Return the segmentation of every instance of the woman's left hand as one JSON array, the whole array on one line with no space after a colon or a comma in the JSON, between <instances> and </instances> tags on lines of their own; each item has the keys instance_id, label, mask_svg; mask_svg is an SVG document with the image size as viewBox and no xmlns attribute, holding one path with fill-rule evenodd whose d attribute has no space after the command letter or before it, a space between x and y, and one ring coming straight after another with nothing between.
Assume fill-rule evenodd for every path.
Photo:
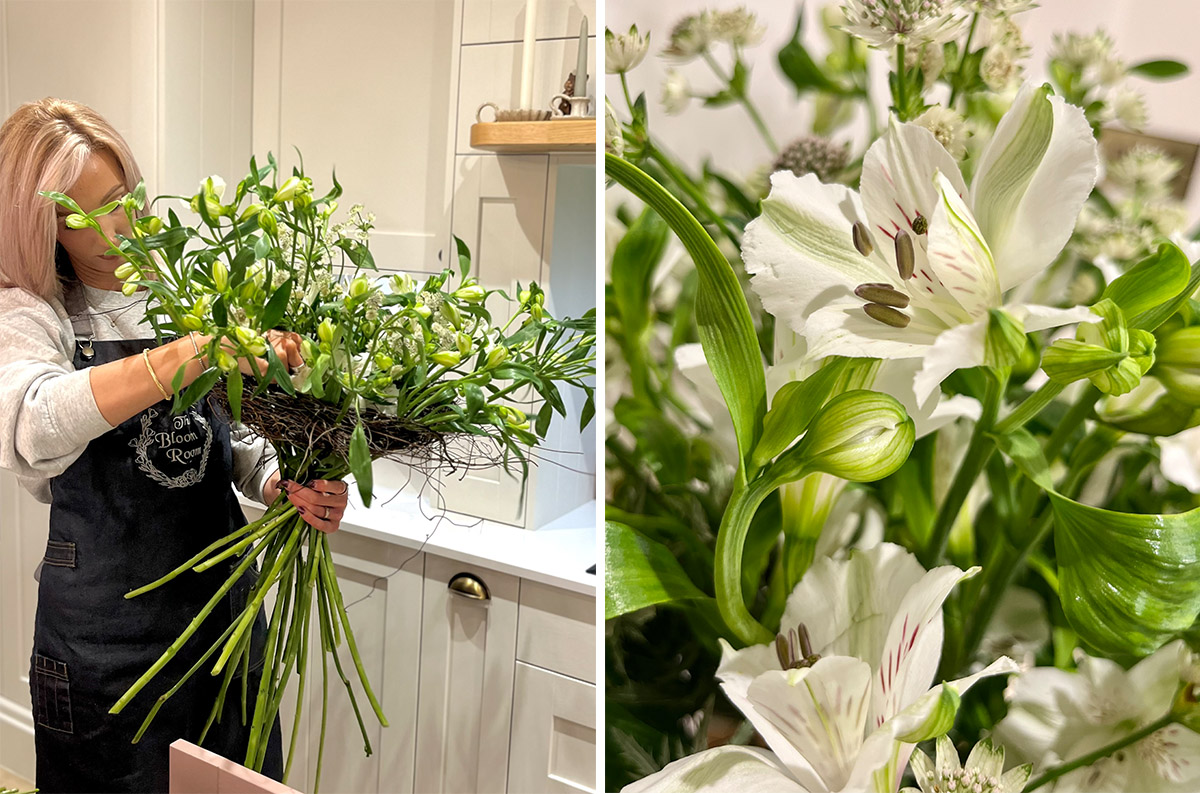
<instances>
[{"instance_id":1,"label":"woman's left hand","mask_svg":"<svg viewBox=\"0 0 1200 794\"><path fill-rule=\"evenodd\" d=\"M348 502L348 484L342 481L314 480L306 486L292 481L281 481L278 486L287 493L288 500L296 507L306 523L323 532L330 533L338 530Z\"/></svg>"}]
</instances>

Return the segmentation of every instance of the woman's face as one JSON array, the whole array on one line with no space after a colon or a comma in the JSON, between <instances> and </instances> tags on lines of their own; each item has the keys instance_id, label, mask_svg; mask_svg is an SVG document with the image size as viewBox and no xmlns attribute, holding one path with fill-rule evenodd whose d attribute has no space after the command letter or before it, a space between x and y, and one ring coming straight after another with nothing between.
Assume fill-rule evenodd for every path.
<instances>
[{"instance_id":1,"label":"woman's face","mask_svg":"<svg viewBox=\"0 0 1200 794\"><path fill-rule=\"evenodd\" d=\"M57 239L66 251L80 279L92 286L108 289L119 289L121 283L114 275L114 271L123 261L122 257L106 255L109 246L92 228L72 229L66 226L65 219L71 212L59 205L56 209L57 221ZM127 190L122 169L114 156L109 151L97 151L89 155L82 172L74 185L65 192L87 213L126 194ZM97 219L106 235L115 242L117 234L130 236L130 229L123 210L119 207L112 212Z\"/></svg>"}]
</instances>

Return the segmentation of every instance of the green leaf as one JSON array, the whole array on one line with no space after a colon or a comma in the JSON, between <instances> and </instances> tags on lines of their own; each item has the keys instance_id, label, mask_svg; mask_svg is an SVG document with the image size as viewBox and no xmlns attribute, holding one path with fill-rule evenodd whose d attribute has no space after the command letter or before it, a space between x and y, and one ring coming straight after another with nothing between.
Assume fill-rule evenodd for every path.
<instances>
[{"instance_id":1,"label":"green leaf","mask_svg":"<svg viewBox=\"0 0 1200 794\"><path fill-rule=\"evenodd\" d=\"M658 213L647 207L628 229L615 248L611 265L611 281L626 338L633 344L650 324L651 285L654 272L664 254L670 229Z\"/></svg>"},{"instance_id":2,"label":"green leaf","mask_svg":"<svg viewBox=\"0 0 1200 794\"><path fill-rule=\"evenodd\" d=\"M1101 296L1102 299L1111 299L1120 307L1126 317L1135 317L1175 298L1187 286L1191 268L1184 253L1174 244L1162 243L1156 251L1109 284Z\"/></svg>"},{"instance_id":3,"label":"green leaf","mask_svg":"<svg viewBox=\"0 0 1200 794\"><path fill-rule=\"evenodd\" d=\"M539 411L534 426L536 434L540 437L544 439L549 427L554 414L553 406L549 403L545 403Z\"/></svg>"},{"instance_id":4,"label":"green leaf","mask_svg":"<svg viewBox=\"0 0 1200 794\"><path fill-rule=\"evenodd\" d=\"M662 215L684 245L696 265L700 280L696 303L696 321L699 338L707 360L729 409L743 462L748 462L761 430L761 422L766 410L765 370L748 304L733 268L700 223L665 189L633 164L606 153L606 176L615 180Z\"/></svg>"},{"instance_id":5,"label":"green leaf","mask_svg":"<svg viewBox=\"0 0 1200 794\"><path fill-rule=\"evenodd\" d=\"M373 477L371 456L364 429L362 424L358 422L351 436L348 462L351 472L355 478L360 496L364 506L369 507L371 502Z\"/></svg>"},{"instance_id":6,"label":"green leaf","mask_svg":"<svg viewBox=\"0 0 1200 794\"><path fill-rule=\"evenodd\" d=\"M194 381L182 393L176 392L173 408L173 413L180 413L195 403L209 392L220 377L221 371L215 367L209 367Z\"/></svg>"},{"instance_id":7,"label":"green leaf","mask_svg":"<svg viewBox=\"0 0 1200 794\"><path fill-rule=\"evenodd\" d=\"M1143 515L1120 513L1087 506L1053 492L1049 494L1055 520L1055 546L1058 560L1062 606L1071 625L1087 643L1106 654L1144 657L1192 625L1200 612L1200 509L1173 515Z\"/></svg>"},{"instance_id":8,"label":"green leaf","mask_svg":"<svg viewBox=\"0 0 1200 794\"><path fill-rule=\"evenodd\" d=\"M594 393L589 389L584 405L581 411L579 430L582 432L592 420L595 414L595 402Z\"/></svg>"},{"instance_id":9,"label":"green leaf","mask_svg":"<svg viewBox=\"0 0 1200 794\"><path fill-rule=\"evenodd\" d=\"M261 327L264 332L276 327L283 318L291 296L293 282L290 278L276 289L269 300L263 312L261 319Z\"/></svg>"},{"instance_id":10,"label":"green leaf","mask_svg":"<svg viewBox=\"0 0 1200 794\"><path fill-rule=\"evenodd\" d=\"M1150 331L1154 330L1187 304L1188 301L1200 286L1200 260L1192 264L1187 282L1179 293L1173 298L1152 308L1131 316L1128 327ZM1187 260L1186 256L1176 245L1169 243L1163 243L1158 251L1164 260L1179 258L1186 266ZM1165 267L1174 267L1171 263Z\"/></svg>"},{"instance_id":11,"label":"green leaf","mask_svg":"<svg viewBox=\"0 0 1200 794\"><path fill-rule=\"evenodd\" d=\"M357 267L373 270L377 270L377 267L371 254L367 246L352 240L343 238L337 241L336 246L345 252L353 264Z\"/></svg>"},{"instance_id":12,"label":"green leaf","mask_svg":"<svg viewBox=\"0 0 1200 794\"><path fill-rule=\"evenodd\" d=\"M663 485L682 484L688 477L688 441L680 430L657 410L648 404L628 397L622 397L614 407L614 417L618 423L628 429L635 439L639 456Z\"/></svg>"},{"instance_id":13,"label":"green leaf","mask_svg":"<svg viewBox=\"0 0 1200 794\"><path fill-rule=\"evenodd\" d=\"M1017 429L1001 435L993 436L999 449L1015 463L1022 473L1042 488L1048 491L1053 489L1053 484L1049 469L1040 445L1031 433L1023 428Z\"/></svg>"},{"instance_id":14,"label":"green leaf","mask_svg":"<svg viewBox=\"0 0 1200 794\"><path fill-rule=\"evenodd\" d=\"M672 553L664 546L648 538L625 524L609 521L605 525L605 610L606 620L650 606L684 600L712 600L691 582Z\"/></svg>"},{"instance_id":15,"label":"green leaf","mask_svg":"<svg viewBox=\"0 0 1200 794\"><path fill-rule=\"evenodd\" d=\"M762 436L753 453L753 461L756 466L764 466L791 445L807 428L812 419L833 394L836 383L845 370L848 362L844 359L838 359L828 364L805 380L788 383L781 387L773 399L770 410L765 416Z\"/></svg>"},{"instance_id":16,"label":"green leaf","mask_svg":"<svg viewBox=\"0 0 1200 794\"><path fill-rule=\"evenodd\" d=\"M797 20L792 39L778 53L777 58L780 68L796 90L798 96L810 90L817 90L832 93L844 93L843 89L831 81L821 70L801 42L803 22L803 5L797 12Z\"/></svg>"},{"instance_id":17,"label":"green leaf","mask_svg":"<svg viewBox=\"0 0 1200 794\"><path fill-rule=\"evenodd\" d=\"M1190 71L1186 64L1176 61L1167 59L1142 61L1128 68L1128 73L1149 79L1161 80L1172 79L1186 75Z\"/></svg>"},{"instance_id":18,"label":"green leaf","mask_svg":"<svg viewBox=\"0 0 1200 794\"><path fill-rule=\"evenodd\" d=\"M471 269L471 254L469 249L465 242L455 235L454 239L456 246L461 276L464 280L470 275Z\"/></svg>"},{"instance_id":19,"label":"green leaf","mask_svg":"<svg viewBox=\"0 0 1200 794\"><path fill-rule=\"evenodd\" d=\"M241 408L244 385L242 373L238 369L234 369L227 377L227 394L231 410L232 418L234 422L240 422L241 414Z\"/></svg>"},{"instance_id":20,"label":"green leaf","mask_svg":"<svg viewBox=\"0 0 1200 794\"><path fill-rule=\"evenodd\" d=\"M467 418L473 417L477 414L484 408L485 400L482 390L478 385L471 383L463 385L463 391L465 398Z\"/></svg>"},{"instance_id":21,"label":"green leaf","mask_svg":"<svg viewBox=\"0 0 1200 794\"><path fill-rule=\"evenodd\" d=\"M218 326L226 326L228 323L228 316L227 311L223 297L217 297L212 304L211 310L214 323Z\"/></svg>"}]
</instances>

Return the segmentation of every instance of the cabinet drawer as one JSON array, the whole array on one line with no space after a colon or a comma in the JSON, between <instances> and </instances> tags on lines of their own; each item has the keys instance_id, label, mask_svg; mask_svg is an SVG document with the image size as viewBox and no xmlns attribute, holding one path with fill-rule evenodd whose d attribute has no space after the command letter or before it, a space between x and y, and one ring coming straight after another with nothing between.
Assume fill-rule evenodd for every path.
<instances>
[{"instance_id":1,"label":"cabinet drawer","mask_svg":"<svg viewBox=\"0 0 1200 794\"><path fill-rule=\"evenodd\" d=\"M519 662L516 666L512 736L507 791L513 794L575 794L597 790L596 769L596 686Z\"/></svg>"},{"instance_id":2,"label":"cabinet drawer","mask_svg":"<svg viewBox=\"0 0 1200 794\"><path fill-rule=\"evenodd\" d=\"M595 598L523 579L520 587L517 651L517 659L541 667L592 683L596 681L596 635Z\"/></svg>"}]
</instances>

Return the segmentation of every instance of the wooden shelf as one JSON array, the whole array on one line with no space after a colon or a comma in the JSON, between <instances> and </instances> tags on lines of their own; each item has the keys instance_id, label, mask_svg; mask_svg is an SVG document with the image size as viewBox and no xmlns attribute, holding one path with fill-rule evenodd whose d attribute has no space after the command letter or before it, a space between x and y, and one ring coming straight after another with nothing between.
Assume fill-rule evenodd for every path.
<instances>
[{"instance_id":1,"label":"wooden shelf","mask_svg":"<svg viewBox=\"0 0 1200 794\"><path fill-rule=\"evenodd\" d=\"M470 134L470 144L473 148L503 153L590 152L596 151L596 118L589 117L578 119L551 120L540 122L494 122L472 124Z\"/></svg>"}]
</instances>

